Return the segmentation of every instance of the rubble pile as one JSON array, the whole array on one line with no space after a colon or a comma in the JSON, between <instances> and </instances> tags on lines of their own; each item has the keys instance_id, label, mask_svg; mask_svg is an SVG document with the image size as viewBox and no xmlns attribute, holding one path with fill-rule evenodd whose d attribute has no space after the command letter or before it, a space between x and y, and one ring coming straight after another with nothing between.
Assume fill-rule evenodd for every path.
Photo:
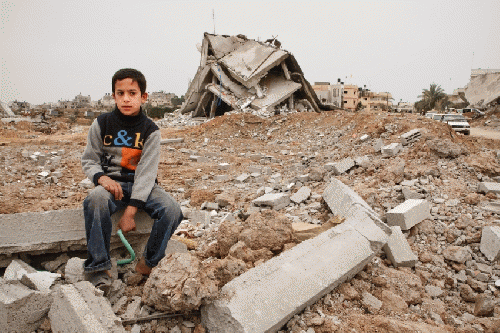
<instances>
[{"instance_id":1,"label":"rubble pile","mask_svg":"<svg viewBox=\"0 0 500 333\"><path fill-rule=\"evenodd\" d=\"M188 123L185 115L175 114L161 121L163 142L158 181L181 205L185 218L177 230L167 255L147 279L133 273L133 264L118 268L113 284L95 290L80 282L79 272L71 269L77 244L59 247L60 253L50 255L30 250L29 244L13 252L5 235L0 235L0 266L4 269L0 293L12 301L0 304L1 311L16 311L24 306L40 316L21 321L37 324L26 329L47 333L62 321L57 319L78 301L91 323L105 327L118 322L124 329L139 332L183 332L224 331L213 318L226 318L234 332L252 322L284 332L382 331L461 332L492 332L499 328L500 258L500 155L498 141L459 135L449 130L447 126L416 115L337 111L288 113L267 117L231 112L199 124ZM85 132L26 137L33 134L28 127L19 130L16 137L7 137L0 160L4 176L0 184L1 220L10 221L20 214L80 209L83 198L92 185L85 183L79 160L84 147ZM237 309L246 298L253 309L262 310L257 319L243 316ZM125 255L123 249L115 248L111 254L118 259ZM185 317L164 318L172 312L183 312ZM95 315L95 309L108 309L100 311L109 315L99 319ZM296 282L304 287L291 288ZM299 237L304 230L309 237Z\"/></svg>"}]
</instances>

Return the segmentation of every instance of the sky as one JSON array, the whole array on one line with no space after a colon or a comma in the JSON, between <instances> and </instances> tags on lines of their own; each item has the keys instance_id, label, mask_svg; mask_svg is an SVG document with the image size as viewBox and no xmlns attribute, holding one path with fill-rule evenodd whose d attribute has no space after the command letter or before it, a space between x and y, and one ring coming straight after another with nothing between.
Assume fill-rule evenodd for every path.
<instances>
[{"instance_id":1,"label":"sky","mask_svg":"<svg viewBox=\"0 0 500 333\"><path fill-rule=\"evenodd\" d=\"M500 1L428 0L408 1L237 1L183 1L123 0L119 1L29 0L1 1L0 27L1 67L0 100L4 102L15 100L38 104L73 99L77 94L90 95L94 101L111 92L111 78L118 69L129 67L139 69L147 79L147 92L162 91L184 95L200 63L200 54L195 46L201 43L204 32L228 35L244 34L251 39L265 40L276 36L282 47L294 55L309 82L325 81L335 83L338 79L379 92L386 91L391 93L395 101L416 102L423 89L434 83L439 84L447 94L469 82L471 68L500 68Z\"/></svg>"}]
</instances>

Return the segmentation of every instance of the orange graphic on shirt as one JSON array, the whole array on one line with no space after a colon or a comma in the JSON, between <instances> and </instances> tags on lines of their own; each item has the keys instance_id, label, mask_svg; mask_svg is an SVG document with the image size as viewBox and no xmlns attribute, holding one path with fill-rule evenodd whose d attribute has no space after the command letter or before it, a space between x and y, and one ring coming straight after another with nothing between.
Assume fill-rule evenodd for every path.
<instances>
[{"instance_id":1,"label":"orange graphic on shirt","mask_svg":"<svg viewBox=\"0 0 500 333\"><path fill-rule=\"evenodd\" d=\"M125 148L126 147L122 148L122 157L120 165L125 168L131 170L136 170L138 164L141 156L142 150L137 149Z\"/></svg>"}]
</instances>

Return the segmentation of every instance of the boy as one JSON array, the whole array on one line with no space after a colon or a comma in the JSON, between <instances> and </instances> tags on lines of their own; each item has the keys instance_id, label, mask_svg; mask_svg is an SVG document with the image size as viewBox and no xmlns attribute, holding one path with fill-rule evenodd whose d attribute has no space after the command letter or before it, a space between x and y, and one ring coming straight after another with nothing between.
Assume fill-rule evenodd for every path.
<instances>
[{"instance_id":1,"label":"boy","mask_svg":"<svg viewBox=\"0 0 500 333\"><path fill-rule=\"evenodd\" d=\"M125 208L124 214L117 225L125 233L135 229L134 217L138 209L142 209L155 221L143 255L139 260L135 268L138 273L149 275L152 267L156 266L163 257L168 241L184 217L177 202L158 185L156 180L159 160L161 134L157 125L142 112L141 105L147 101L146 80L142 72L128 68L117 71L112 78L112 95L116 105L113 111L99 116L94 121L89 130L86 147L81 160L84 173L96 186L83 202L87 243L88 257L84 263L84 269L86 273L104 272L110 276L111 263L110 258L110 239L112 231L111 215L120 209Z\"/></svg>"}]
</instances>

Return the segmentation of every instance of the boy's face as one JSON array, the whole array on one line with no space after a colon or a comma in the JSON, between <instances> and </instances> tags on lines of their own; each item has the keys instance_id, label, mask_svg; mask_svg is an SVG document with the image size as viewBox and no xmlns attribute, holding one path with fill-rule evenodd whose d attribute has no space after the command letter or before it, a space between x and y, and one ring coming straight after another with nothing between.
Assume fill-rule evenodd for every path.
<instances>
[{"instance_id":1,"label":"boy's face","mask_svg":"<svg viewBox=\"0 0 500 333\"><path fill-rule=\"evenodd\" d=\"M115 100L117 107L123 115L130 116L134 116L139 114L141 105L146 102L148 94L147 93L141 94L141 92L138 83L130 78L128 78L121 80L117 80L115 83L115 91L113 94L113 99Z\"/></svg>"}]
</instances>

